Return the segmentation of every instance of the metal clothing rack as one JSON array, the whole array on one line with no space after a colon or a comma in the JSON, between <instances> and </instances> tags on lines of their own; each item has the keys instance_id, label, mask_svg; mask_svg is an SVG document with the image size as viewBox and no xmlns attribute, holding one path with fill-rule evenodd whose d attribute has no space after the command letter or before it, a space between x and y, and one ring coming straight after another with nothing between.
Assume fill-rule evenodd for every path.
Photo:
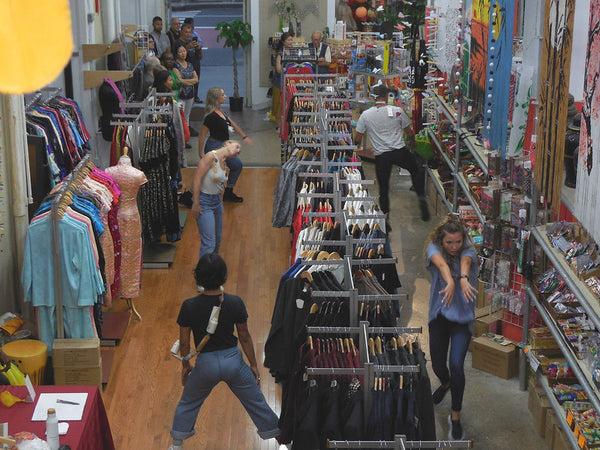
<instances>
[{"instance_id":1,"label":"metal clothing rack","mask_svg":"<svg viewBox=\"0 0 600 450\"><path fill-rule=\"evenodd\" d=\"M52 240L53 264L55 297L56 325L56 337L61 339L64 338L64 325L62 297L62 276L60 246L60 235L58 222L60 219L59 209L65 197L65 193L71 191L72 185L78 181L80 172L87 166L90 159L89 155L86 155L66 178L62 183L66 183L52 202L50 213Z\"/></svg>"},{"instance_id":2,"label":"metal clothing rack","mask_svg":"<svg viewBox=\"0 0 600 450\"><path fill-rule=\"evenodd\" d=\"M421 448L473 448L473 440L449 441L445 440L433 441L407 441L405 435L396 435L393 441L351 441L327 440L327 448L345 448L349 449L362 448L366 448L370 449L377 448L382 448L399 450Z\"/></svg>"}]
</instances>

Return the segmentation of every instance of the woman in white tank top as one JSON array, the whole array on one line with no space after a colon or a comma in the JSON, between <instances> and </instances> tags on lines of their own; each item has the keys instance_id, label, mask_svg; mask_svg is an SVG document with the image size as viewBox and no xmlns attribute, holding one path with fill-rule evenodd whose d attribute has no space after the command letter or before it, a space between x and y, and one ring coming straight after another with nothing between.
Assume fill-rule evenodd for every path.
<instances>
[{"instance_id":1,"label":"woman in white tank top","mask_svg":"<svg viewBox=\"0 0 600 450\"><path fill-rule=\"evenodd\" d=\"M226 165L225 160L239 155L241 146L237 141L226 141L223 147L206 153L200 161L194 176L192 215L196 220L201 240L200 259L205 253L219 253L222 234L223 212L222 195L227 178Z\"/></svg>"}]
</instances>

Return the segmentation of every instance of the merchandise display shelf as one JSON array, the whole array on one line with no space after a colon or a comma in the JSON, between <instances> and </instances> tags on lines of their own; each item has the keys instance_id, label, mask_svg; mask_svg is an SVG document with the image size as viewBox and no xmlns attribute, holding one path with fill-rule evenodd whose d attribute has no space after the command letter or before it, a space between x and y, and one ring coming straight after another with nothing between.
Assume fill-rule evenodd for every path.
<instances>
[{"instance_id":1,"label":"merchandise display shelf","mask_svg":"<svg viewBox=\"0 0 600 450\"><path fill-rule=\"evenodd\" d=\"M442 97L437 94L436 93L435 97L439 106L441 109L445 117L452 122L454 126L457 122L457 118L456 111L448 105Z\"/></svg>"},{"instance_id":2,"label":"merchandise display shelf","mask_svg":"<svg viewBox=\"0 0 600 450\"><path fill-rule=\"evenodd\" d=\"M487 156L484 152L483 145L479 144L474 136L466 136L469 132L461 128L460 140L464 142L471 153L476 160L479 166L484 172L486 176L488 175Z\"/></svg>"},{"instance_id":3,"label":"merchandise display shelf","mask_svg":"<svg viewBox=\"0 0 600 450\"><path fill-rule=\"evenodd\" d=\"M401 77L403 75L399 73L392 73L384 74L375 72L365 71L367 70L353 69L349 68L349 73L350 71L355 74L362 75L371 76L375 77L379 79L393 79L397 77Z\"/></svg>"},{"instance_id":4,"label":"merchandise display shelf","mask_svg":"<svg viewBox=\"0 0 600 450\"><path fill-rule=\"evenodd\" d=\"M470 205L474 208L475 212L478 217L479 221L483 224L485 223L485 219L482 214L479 205L472 196L467 181L462 173L456 173L456 167L454 163L447 154L443 151L439 142L436 135L430 129L429 134L430 138L434 143L437 147L439 151L446 163L451 169L453 173L457 178L458 183L469 201Z\"/></svg>"},{"instance_id":5,"label":"merchandise display shelf","mask_svg":"<svg viewBox=\"0 0 600 450\"><path fill-rule=\"evenodd\" d=\"M426 167L426 171L432 180L435 187L442 200L447 207L448 211L453 211L452 204L447 200L445 191L440 181L438 174L428 167Z\"/></svg>"},{"instance_id":6,"label":"merchandise display shelf","mask_svg":"<svg viewBox=\"0 0 600 450\"><path fill-rule=\"evenodd\" d=\"M546 236L546 226L533 227L532 232L535 238L542 248L556 269L564 279L566 283L578 300L597 329L600 330L600 304L598 300L595 296L581 280L577 279L575 275L565 260L563 255L557 250L552 247Z\"/></svg>"},{"instance_id":7,"label":"merchandise display shelf","mask_svg":"<svg viewBox=\"0 0 600 450\"><path fill-rule=\"evenodd\" d=\"M558 344L561 351L568 362L575 375L596 411L600 411L600 394L594 384L592 374L585 365L582 365L570 346L566 341L563 334L560 330L552 317L545 308L538 300L533 290L528 285L527 292L534 303L555 340Z\"/></svg>"},{"instance_id":8,"label":"merchandise display shelf","mask_svg":"<svg viewBox=\"0 0 600 450\"><path fill-rule=\"evenodd\" d=\"M556 416L566 436L573 448L579 448L578 440L566 420L566 415L564 410L556 398L548 382L547 377L542 375L537 371L536 376L548 399L553 409L556 413Z\"/></svg>"}]
</instances>

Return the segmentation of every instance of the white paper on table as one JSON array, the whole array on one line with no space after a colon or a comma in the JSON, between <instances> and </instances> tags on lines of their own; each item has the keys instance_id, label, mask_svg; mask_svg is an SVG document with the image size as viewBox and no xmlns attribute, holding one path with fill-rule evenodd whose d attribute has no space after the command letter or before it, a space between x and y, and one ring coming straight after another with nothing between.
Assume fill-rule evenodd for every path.
<instances>
[{"instance_id":1,"label":"white paper on table","mask_svg":"<svg viewBox=\"0 0 600 450\"><path fill-rule=\"evenodd\" d=\"M87 399L89 393L40 393L38 399L31 421L45 421L47 417L47 411L50 407L55 409L58 421L78 421L82 420L83 413ZM78 403L78 405L73 405L61 403L57 403L57 399Z\"/></svg>"}]
</instances>

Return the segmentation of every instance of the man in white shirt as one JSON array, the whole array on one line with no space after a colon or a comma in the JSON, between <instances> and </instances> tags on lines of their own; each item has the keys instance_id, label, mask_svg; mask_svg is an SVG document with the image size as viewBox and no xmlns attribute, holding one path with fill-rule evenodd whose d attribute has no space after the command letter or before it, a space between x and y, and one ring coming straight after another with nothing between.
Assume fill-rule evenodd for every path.
<instances>
[{"instance_id":1,"label":"man in white shirt","mask_svg":"<svg viewBox=\"0 0 600 450\"><path fill-rule=\"evenodd\" d=\"M409 171L414 188L418 196L422 221L428 221L430 217L425 195L425 172L416 155L413 151L416 146L415 137L411 122L401 107L388 105L388 88L383 85L376 85L371 92L377 97L375 105L362 113L358 120L356 127L355 141L360 147L364 133L368 132L372 144L375 157L376 175L379 187L379 201L382 212L389 216L389 184L392 168L394 164ZM406 133L406 144L402 132Z\"/></svg>"},{"instance_id":2,"label":"man in white shirt","mask_svg":"<svg viewBox=\"0 0 600 450\"><path fill-rule=\"evenodd\" d=\"M161 56L163 52L169 49L171 45L170 41L168 37L165 33L162 33L163 25L163 21L161 17L157 16L152 20L153 31L150 33L154 39L155 45L155 52L157 56Z\"/></svg>"},{"instance_id":3,"label":"man in white shirt","mask_svg":"<svg viewBox=\"0 0 600 450\"><path fill-rule=\"evenodd\" d=\"M327 44L322 42L322 33L318 31L314 31L311 36L311 42L308 46L316 49L317 61L316 73L321 74L325 74L329 73L329 65L331 62L331 55L330 50Z\"/></svg>"}]
</instances>

